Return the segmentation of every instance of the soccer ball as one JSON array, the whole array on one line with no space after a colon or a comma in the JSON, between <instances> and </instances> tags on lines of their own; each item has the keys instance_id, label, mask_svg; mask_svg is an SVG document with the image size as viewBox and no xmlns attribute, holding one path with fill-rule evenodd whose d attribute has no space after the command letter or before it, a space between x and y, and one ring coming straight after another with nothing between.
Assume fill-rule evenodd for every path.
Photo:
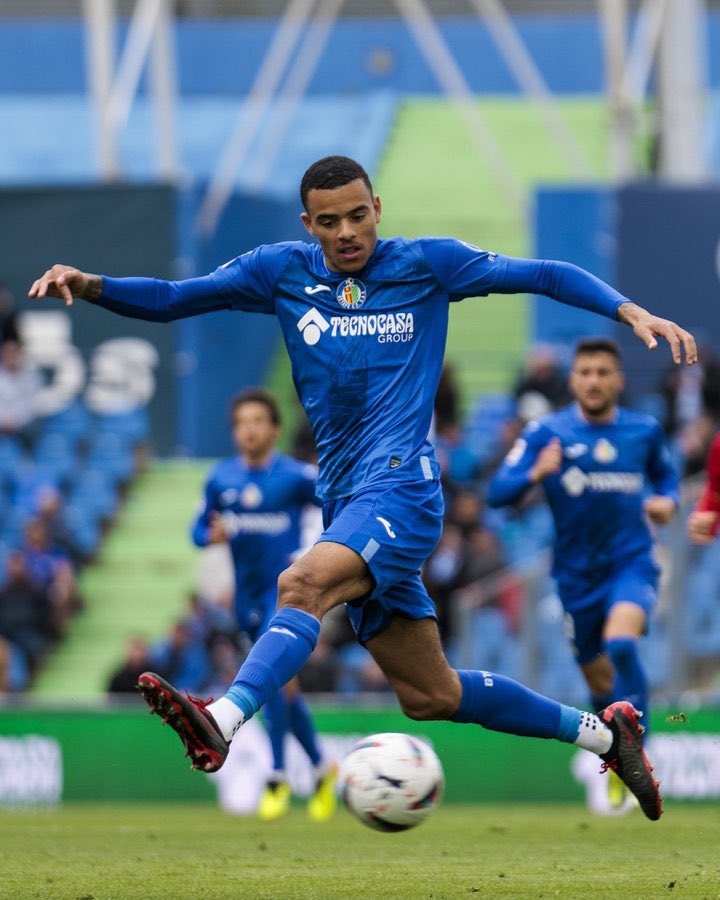
<instances>
[{"instance_id":1,"label":"soccer ball","mask_svg":"<svg viewBox=\"0 0 720 900\"><path fill-rule=\"evenodd\" d=\"M387 832L403 831L418 825L426 819L440 801L444 783L444 776L440 761L429 745L419 739L403 733L381 733L368 736L355 744L341 766L339 780L341 795L349 811L371 828Z\"/></svg>"}]
</instances>

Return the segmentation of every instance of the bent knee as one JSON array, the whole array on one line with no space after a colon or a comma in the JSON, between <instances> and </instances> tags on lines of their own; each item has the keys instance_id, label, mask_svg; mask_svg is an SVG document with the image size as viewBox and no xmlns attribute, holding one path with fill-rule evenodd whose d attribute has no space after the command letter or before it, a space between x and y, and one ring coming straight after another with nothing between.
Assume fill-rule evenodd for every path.
<instances>
[{"instance_id":1,"label":"bent knee","mask_svg":"<svg viewBox=\"0 0 720 900\"><path fill-rule=\"evenodd\" d=\"M278 578L278 608L289 607L300 609L320 617L323 611L320 602L323 592L323 588L318 579L311 571L292 565L288 569L284 570Z\"/></svg>"},{"instance_id":2,"label":"bent knee","mask_svg":"<svg viewBox=\"0 0 720 900\"><path fill-rule=\"evenodd\" d=\"M449 719L456 711L458 704L457 699L448 693L430 695L413 690L414 691L398 691L397 695L402 711L408 718L418 721L443 720Z\"/></svg>"}]
</instances>

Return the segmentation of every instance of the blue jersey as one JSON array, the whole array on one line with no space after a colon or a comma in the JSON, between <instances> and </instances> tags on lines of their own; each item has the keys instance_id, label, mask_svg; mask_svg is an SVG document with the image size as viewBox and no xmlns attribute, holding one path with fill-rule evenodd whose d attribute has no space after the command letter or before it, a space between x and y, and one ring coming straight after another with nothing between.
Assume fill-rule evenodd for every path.
<instances>
[{"instance_id":1,"label":"blue jersey","mask_svg":"<svg viewBox=\"0 0 720 900\"><path fill-rule=\"evenodd\" d=\"M328 270L320 245L295 242L263 245L230 261L209 276L175 283L149 279L103 279L103 291L97 303L126 315L165 321L225 307L277 315L288 347L296 389L314 430L319 456L318 495L327 500L350 496L363 487L437 476L438 468L428 437L445 347L450 302L490 293L542 292L564 302L613 316L625 298L587 272L562 262L510 259L450 238L395 239L379 240L366 266L353 276Z\"/></svg>"},{"instance_id":2,"label":"blue jersey","mask_svg":"<svg viewBox=\"0 0 720 900\"><path fill-rule=\"evenodd\" d=\"M542 449L556 436L564 449L561 471L546 478L543 485L554 519L556 532L554 575L563 580L574 577L602 579L609 569L620 566L630 558L647 553L652 545L652 538L643 510L643 501L648 491L677 499L678 478L671 461L660 424L652 417L620 408L613 423L593 424L585 420L576 403L528 425L491 481L487 501L494 506L513 503L531 486L530 471Z\"/></svg>"},{"instance_id":3,"label":"blue jersey","mask_svg":"<svg viewBox=\"0 0 720 900\"><path fill-rule=\"evenodd\" d=\"M276 452L264 468L249 467L240 456L223 459L214 466L206 483L204 502L192 529L193 540L199 546L207 546L212 513L218 513L230 538L229 545L235 570L236 602L239 609L246 605L254 605L275 586L279 575L290 563L300 544L300 520L303 507L315 502L316 472L314 467Z\"/></svg>"}]
</instances>

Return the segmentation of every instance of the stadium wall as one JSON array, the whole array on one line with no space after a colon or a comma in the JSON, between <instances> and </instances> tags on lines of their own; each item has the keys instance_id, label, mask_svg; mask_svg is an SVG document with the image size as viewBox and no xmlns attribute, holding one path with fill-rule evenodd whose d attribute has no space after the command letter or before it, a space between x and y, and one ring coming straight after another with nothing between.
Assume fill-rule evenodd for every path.
<instances>
[{"instance_id":1,"label":"stadium wall","mask_svg":"<svg viewBox=\"0 0 720 900\"><path fill-rule=\"evenodd\" d=\"M332 93L387 89L414 94L439 92L438 85L418 51L404 22L396 17L339 19L308 88L310 94L328 93L330 72ZM185 94L212 93L247 93L277 24L274 19L238 18L230 20L180 19L175 27L181 91ZM29 20L5 19L0 30L0 91L83 92L86 84L84 33L81 20L55 19ZM551 90L559 92L596 93L604 90L602 43L599 16L592 15L522 15L515 18L520 33ZM517 93L518 89L490 37L487 27L475 15L438 18L443 34L474 92ZM720 13L710 11L707 44L716 45L720 36ZM711 85L720 85L720 58L708 53Z\"/></svg>"},{"instance_id":2,"label":"stadium wall","mask_svg":"<svg viewBox=\"0 0 720 900\"><path fill-rule=\"evenodd\" d=\"M257 766L257 753L251 742L252 726L257 728L252 740L268 742L263 732L254 722L242 729L233 745L234 751L222 771L210 779L189 771L175 735L138 709L67 710L36 707L0 710L0 806L52 805L61 802L153 801L158 802L217 802L232 810L231 795L238 789L248 796L263 783L268 770ZM322 739L335 758L341 758L355 740L369 733L408 730L431 741L441 758L446 773L446 803L582 803L585 797L586 783L597 776L597 759L589 755L590 771L579 762L587 756L572 746L552 741L530 740L443 722L410 723L397 710L359 706L343 708L314 705L314 716ZM686 716L657 711L654 717L650 751L667 798L678 800L717 800L720 796L720 767L716 748L720 739L720 709L703 709ZM295 769L291 754L288 771L295 783L304 779ZM311 769L306 766L305 783L312 784ZM235 796L234 811L240 811L243 803Z\"/></svg>"},{"instance_id":3,"label":"stadium wall","mask_svg":"<svg viewBox=\"0 0 720 900\"><path fill-rule=\"evenodd\" d=\"M67 404L77 397L86 397L89 387L103 378L107 389L108 370L97 371L97 347L117 338L130 338L147 343L152 358L150 412L153 447L159 455L217 456L228 452L227 413L231 397L245 386L264 383L280 337L275 317L220 312L167 325L111 315L91 303L69 311L55 300L30 302L25 296L32 281L54 262L66 262L86 270L118 276L141 275L164 278L203 274L258 243L302 236L296 203L235 195L229 204L215 239L203 244L193 239L192 224L200 193L182 192L165 185L75 185L0 189L0 276L15 294L29 334L37 335L37 353L50 381L61 382L70 353L80 353L83 376L67 387ZM127 371L117 371L118 382L131 380ZM49 334L55 351L49 353Z\"/></svg>"}]
</instances>

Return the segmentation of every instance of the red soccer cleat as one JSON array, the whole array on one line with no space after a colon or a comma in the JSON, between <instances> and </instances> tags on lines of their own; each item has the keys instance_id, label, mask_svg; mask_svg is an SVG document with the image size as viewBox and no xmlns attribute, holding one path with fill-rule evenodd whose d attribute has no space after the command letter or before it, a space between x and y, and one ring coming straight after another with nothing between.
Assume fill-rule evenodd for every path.
<instances>
[{"instance_id":1,"label":"red soccer cleat","mask_svg":"<svg viewBox=\"0 0 720 900\"><path fill-rule=\"evenodd\" d=\"M192 761L192 768L211 773L220 769L228 755L229 746L212 715L207 711L206 706L209 701L203 701L188 695L184 696L156 673L146 672L140 675L136 687L148 704L151 712L158 715L176 731L186 749L186 754Z\"/></svg>"},{"instance_id":2,"label":"red soccer cleat","mask_svg":"<svg viewBox=\"0 0 720 900\"><path fill-rule=\"evenodd\" d=\"M662 812L662 798L659 791L659 784L652 774L653 768L644 752L642 745L642 736L644 729L637 720L641 715L629 701L619 701L612 704L600 713L600 717L608 726L613 734L613 743L609 751L601 756L604 762L601 772L611 768L636 797L644 814L653 821L658 820Z\"/></svg>"}]
</instances>

